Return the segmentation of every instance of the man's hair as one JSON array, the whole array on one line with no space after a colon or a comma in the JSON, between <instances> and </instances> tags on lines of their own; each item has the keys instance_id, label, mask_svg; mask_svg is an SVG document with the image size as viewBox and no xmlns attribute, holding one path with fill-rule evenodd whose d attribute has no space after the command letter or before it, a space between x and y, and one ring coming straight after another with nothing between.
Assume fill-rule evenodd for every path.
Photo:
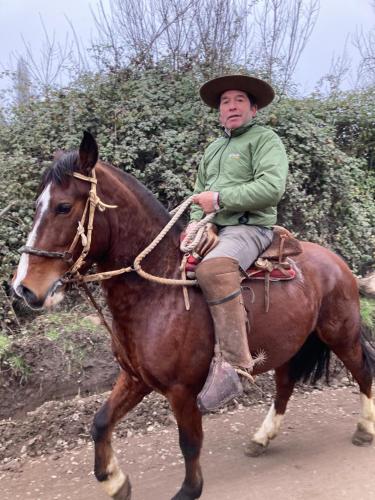
<instances>
[{"instance_id":1,"label":"man's hair","mask_svg":"<svg viewBox=\"0 0 375 500\"><path fill-rule=\"evenodd\" d=\"M255 97L251 94L247 92L244 92L248 97L251 106L255 106L257 104L256 101ZM218 98L218 106L220 105L222 93Z\"/></svg>"},{"instance_id":2,"label":"man's hair","mask_svg":"<svg viewBox=\"0 0 375 500\"><path fill-rule=\"evenodd\" d=\"M253 106L257 104L255 99L253 95L249 93L247 93L247 95L249 99L251 106Z\"/></svg>"}]
</instances>

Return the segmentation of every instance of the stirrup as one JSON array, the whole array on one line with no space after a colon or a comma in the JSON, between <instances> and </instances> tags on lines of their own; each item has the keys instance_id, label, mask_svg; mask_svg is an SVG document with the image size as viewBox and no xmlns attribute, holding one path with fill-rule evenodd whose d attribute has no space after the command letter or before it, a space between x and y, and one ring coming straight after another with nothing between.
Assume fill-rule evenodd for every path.
<instances>
[{"instance_id":1,"label":"stirrup","mask_svg":"<svg viewBox=\"0 0 375 500\"><path fill-rule=\"evenodd\" d=\"M197 397L197 405L199 410L203 414L216 410L221 406L227 403L236 397L240 396L243 392L243 388L236 370L226 361L220 356L215 355L211 362L209 373L207 379L203 388Z\"/></svg>"}]
</instances>

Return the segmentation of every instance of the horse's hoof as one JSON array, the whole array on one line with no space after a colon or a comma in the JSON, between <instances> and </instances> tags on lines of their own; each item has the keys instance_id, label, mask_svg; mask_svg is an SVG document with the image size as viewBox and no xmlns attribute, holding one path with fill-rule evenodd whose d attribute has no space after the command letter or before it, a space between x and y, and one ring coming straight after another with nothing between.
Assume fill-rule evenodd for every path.
<instances>
[{"instance_id":1,"label":"horse's hoof","mask_svg":"<svg viewBox=\"0 0 375 500\"><path fill-rule=\"evenodd\" d=\"M352 443L357 446L370 446L373 441L374 436L363 428L361 425L358 425L356 430L352 438Z\"/></svg>"},{"instance_id":2,"label":"horse's hoof","mask_svg":"<svg viewBox=\"0 0 375 500\"><path fill-rule=\"evenodd\" d=\"M187 495L182 491L181 490L171 499L174 500L192 500L192 497Z\"/></svg>"},{"instance_id":3,"label":"horse's hoof","mask_svg":"<svg viewBox=\"0 0 375 500\"><path fill-rule=\"evenodd\" d=\"M199 497L187 495L184 491L180 490L172 499L173 500L194 500Z\"/></svg>"},{"instance_id":4,"label":"horse's hoof","mask_svg":"<svg viewBox=\"0 0 375 500\"><path fill-rule=\"evenodd\" d=\"M268 445L263 445L259 443L254 441L250 441L250 442L246 447L244 452L246 456L253 457L257 457L263 454L264 454L267 449Z\"/></svg>"},{"instance_id":5,"label":"horse's hoof","mask_svg":"<svg viewBox=\"0 0 375 500\"><path fill-rule=\"evenodd\" d=\"M202 486L201 486L196 489L190 491L189 492L187 488L183 486L178 492L171 500L193 500L197 499L201 496L203 485L202 483Z\"/></svg>"},{"instance_id":6,"label":"horse's hoof","mask_svg":"<svg viewBox=\"0 0 375 500\"><path fill-rule=\"evenodd\" d=\"M125 482L123 484L120 489L112 498L115 500L131 500L131 484L129 478L129 476L126 476Z\"/></svg>"}]
</instances>

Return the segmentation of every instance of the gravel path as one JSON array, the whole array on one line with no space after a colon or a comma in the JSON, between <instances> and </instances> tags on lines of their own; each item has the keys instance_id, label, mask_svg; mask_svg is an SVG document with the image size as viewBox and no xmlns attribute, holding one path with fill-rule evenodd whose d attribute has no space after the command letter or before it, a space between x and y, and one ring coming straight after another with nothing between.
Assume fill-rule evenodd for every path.
<instances>
[{"instance_id":1,"label":"gravel path","mask_svg":"<svg viewBox=\"0 0 375 500\"><path fill-rule=\"evenodd\" d=\"M247 407L241 404L236 409L223 413L206 417L204 422L205 438L202 460L205 487L201 498L205 500L308 500L312 499L327 500L373 500L375 496L375 477L373 467L375 460L375 446L359 448L352 445L350 439L359 416L359 398L357 389L353 387L338 388L296 393L292 399L280 434L271 444L267 454L256 459L243 456L243 449L247 440L260 424L268 409L267 404L258 404ZM49 455L42 453L34 458L26 457L4 462L0 470L2 500L30 499L35 500L103 500L107 498L102 492L92 473L93 450L92 444L80 443L79 447L68 450L64 448ZM166 500L171 498L182 481L183 469L175 425L166 410L163 423L156 420L141 429L130 429L116 437L114 445L123 470L130 474L133 486L133 500Z\"/></svg>"}]
</instances>

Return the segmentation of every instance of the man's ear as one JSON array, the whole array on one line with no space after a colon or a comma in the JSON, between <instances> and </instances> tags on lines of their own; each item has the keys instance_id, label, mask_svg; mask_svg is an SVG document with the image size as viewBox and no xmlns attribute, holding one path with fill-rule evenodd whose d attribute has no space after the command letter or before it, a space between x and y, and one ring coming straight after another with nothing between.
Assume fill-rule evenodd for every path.
<instances>
[{"instance_id":1,"label":"man's ear","mask_svg":"<svg viewBox=\"0 0 375 500\"><path fill-rule=\"evenodd\" d=\"M84 131L83 139L80 145L79 152L79 171L86 176L90 176L93 168L98 160L98 147L96 142L92 134L87 131Z\"/></svg>"}]
</instances>

